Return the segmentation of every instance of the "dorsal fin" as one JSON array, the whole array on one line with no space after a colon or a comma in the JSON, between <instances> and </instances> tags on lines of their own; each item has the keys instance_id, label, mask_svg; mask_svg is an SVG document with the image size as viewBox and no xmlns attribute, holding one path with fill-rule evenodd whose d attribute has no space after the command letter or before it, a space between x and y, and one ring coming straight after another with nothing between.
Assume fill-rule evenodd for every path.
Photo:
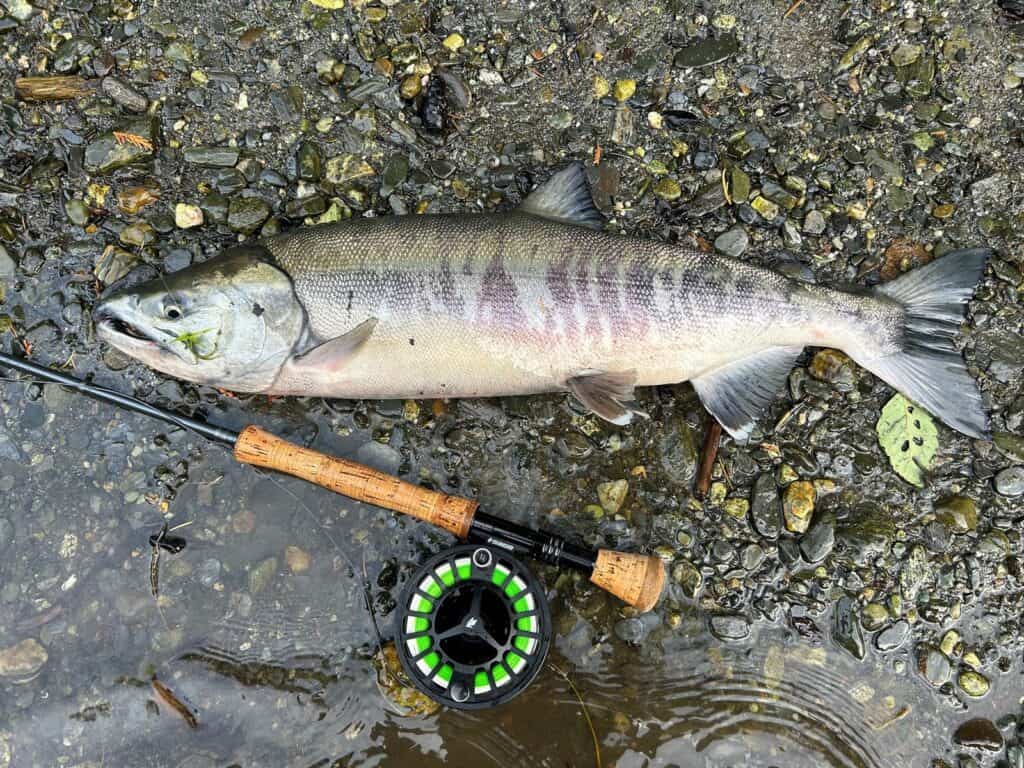
<instances>
[{"instance_id":1,"label":"dorsal fin","mask_svg":"<svg viewBox=\"0 0 1024 768\"><path fill-rule=\"evenodd\" d=\"M594 204L586 177L585 169L582 163L575 162L555 174L530 194L520 206L520 210L529 214L564 223L602 230L606 220Z\"/></svg>"}]
</instances>

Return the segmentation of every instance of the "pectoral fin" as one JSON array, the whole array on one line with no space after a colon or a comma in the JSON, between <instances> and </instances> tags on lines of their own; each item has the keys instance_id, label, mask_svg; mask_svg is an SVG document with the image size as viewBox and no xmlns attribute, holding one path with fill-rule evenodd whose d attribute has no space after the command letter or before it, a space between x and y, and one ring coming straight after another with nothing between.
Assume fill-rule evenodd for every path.
<instances>
[{"instance_id":1,"label":"pectoral fin","mask_svg":"<svg viewBox=\"0 0 1024 768\"><path fill-rule=\"evenodd\" d=\"M345 364L370 338L377 324L377 318L369 318L345 334L318 345L298 356L293 361L294 365L300 369L307 369L314 368L319 371L330 372L340 370Z\"/></svg>"},{"instance_id":2,"label":"pectoral fin","mask_svg":"<svg viewBox=\"0 0 1024 768\"><path fill-rule=\"evenodd\" d=\"M803 350L799 347L776 347L734 362L692 380L693 385L705 407L734 439L745 443L756 421L782 389L796 359Z\"/></svg>"},{"instance_id":3,"label":"pectoral fin","mask_svg":"<svg viewBox=\"0 0 1024 768\"><path fill-rule=\"evenodd\" d=\"M636 379L635 370L619 372L586 371L568 380L565 385L580 402L603 419L618 425L629 424L634 414L648 416L644 412L630 407L626 404L634 400L634 386Z\"/></svg>"}]
</instances>

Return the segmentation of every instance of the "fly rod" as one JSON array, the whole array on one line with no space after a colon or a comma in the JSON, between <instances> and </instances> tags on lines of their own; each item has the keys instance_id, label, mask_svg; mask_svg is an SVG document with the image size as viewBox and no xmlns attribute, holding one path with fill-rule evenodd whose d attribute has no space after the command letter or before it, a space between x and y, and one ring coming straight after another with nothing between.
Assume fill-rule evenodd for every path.
<instances>
[{"instance_id":1,"label":"fly rod","mask_svg":"<svg viewBox=\"0 0 1024 768\"><path fill-rule=\"evenodd\" d=\"M665 566L659 557L603 549L591 550L544 531L537 531L480 511L477 501L422 488L356 462L331 456L287 441L251 424L236 432L153 406L139 399L0 352L0 362L10 368L106 402L193 431L214 442L231 447L235 458L240 462L289 474L353 499L407 515L444 529L461 539L485 543L522 556L529 556L556 566L566 566L586 574L591 582L641 611L649 611L658 603L665 581Z\"/></svg>"}]
</instances>

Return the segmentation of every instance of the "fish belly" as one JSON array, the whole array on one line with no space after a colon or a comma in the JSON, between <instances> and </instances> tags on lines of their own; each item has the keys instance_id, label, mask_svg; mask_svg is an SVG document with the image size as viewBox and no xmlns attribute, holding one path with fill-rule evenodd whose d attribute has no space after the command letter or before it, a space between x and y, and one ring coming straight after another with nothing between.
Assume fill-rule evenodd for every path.
<instances>
[{"instance_id":1,"label":"fish belly","mask_svg":"<svg viewBox=\"0 0 1024 768\"><path fill-rule=\"evenodd\" d=\"M563 389L570 378L591 372L635 372L638 386L682 382L736 359L806 336L807 313L799 300L799 286L776 273L678 246L573 227L520 213L370 219L310 229L269 242L268 247L291 278L314 337L321 342L344 335L370 318L377 320L372 336L341 365L322 376L309 373L297 384L284 377L274 391L338 397L457 397L525 394Z\"/></svg>"}]
</instances>

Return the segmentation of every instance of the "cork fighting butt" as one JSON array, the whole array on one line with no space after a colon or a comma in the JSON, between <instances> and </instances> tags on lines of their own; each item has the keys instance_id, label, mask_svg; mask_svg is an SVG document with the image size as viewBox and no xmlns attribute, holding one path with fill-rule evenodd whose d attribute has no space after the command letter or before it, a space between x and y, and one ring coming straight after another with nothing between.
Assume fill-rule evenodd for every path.
<instances>
[{"instance_id":1,"label":"cork fighting butt","mask_svg":"<svg viewBox=\"0 0 1024 768\"><path fill-rule=\"evenodd\" d=\"M602 549L598 553L591 577L591 582L614 595L642 612L652 610L661 596L665 582L665 565L658 556L626 553Z\"/></svg>"},{"instance_id":2,"label":"cork fighting butt","mask_svg":"<svg viewBox=\"0 0 1024 768\"><path fill-rule=\"evenodd\" d=\"M361 464L323 454L317 451L296 445L255 426L248 426L240 433L234 447L235 458L241 462L290 474L354 499L408 515L445 529L460 538L467 537L477 506L477 501L447 495L410 484Z\"/></svg>"}]
</instances>

